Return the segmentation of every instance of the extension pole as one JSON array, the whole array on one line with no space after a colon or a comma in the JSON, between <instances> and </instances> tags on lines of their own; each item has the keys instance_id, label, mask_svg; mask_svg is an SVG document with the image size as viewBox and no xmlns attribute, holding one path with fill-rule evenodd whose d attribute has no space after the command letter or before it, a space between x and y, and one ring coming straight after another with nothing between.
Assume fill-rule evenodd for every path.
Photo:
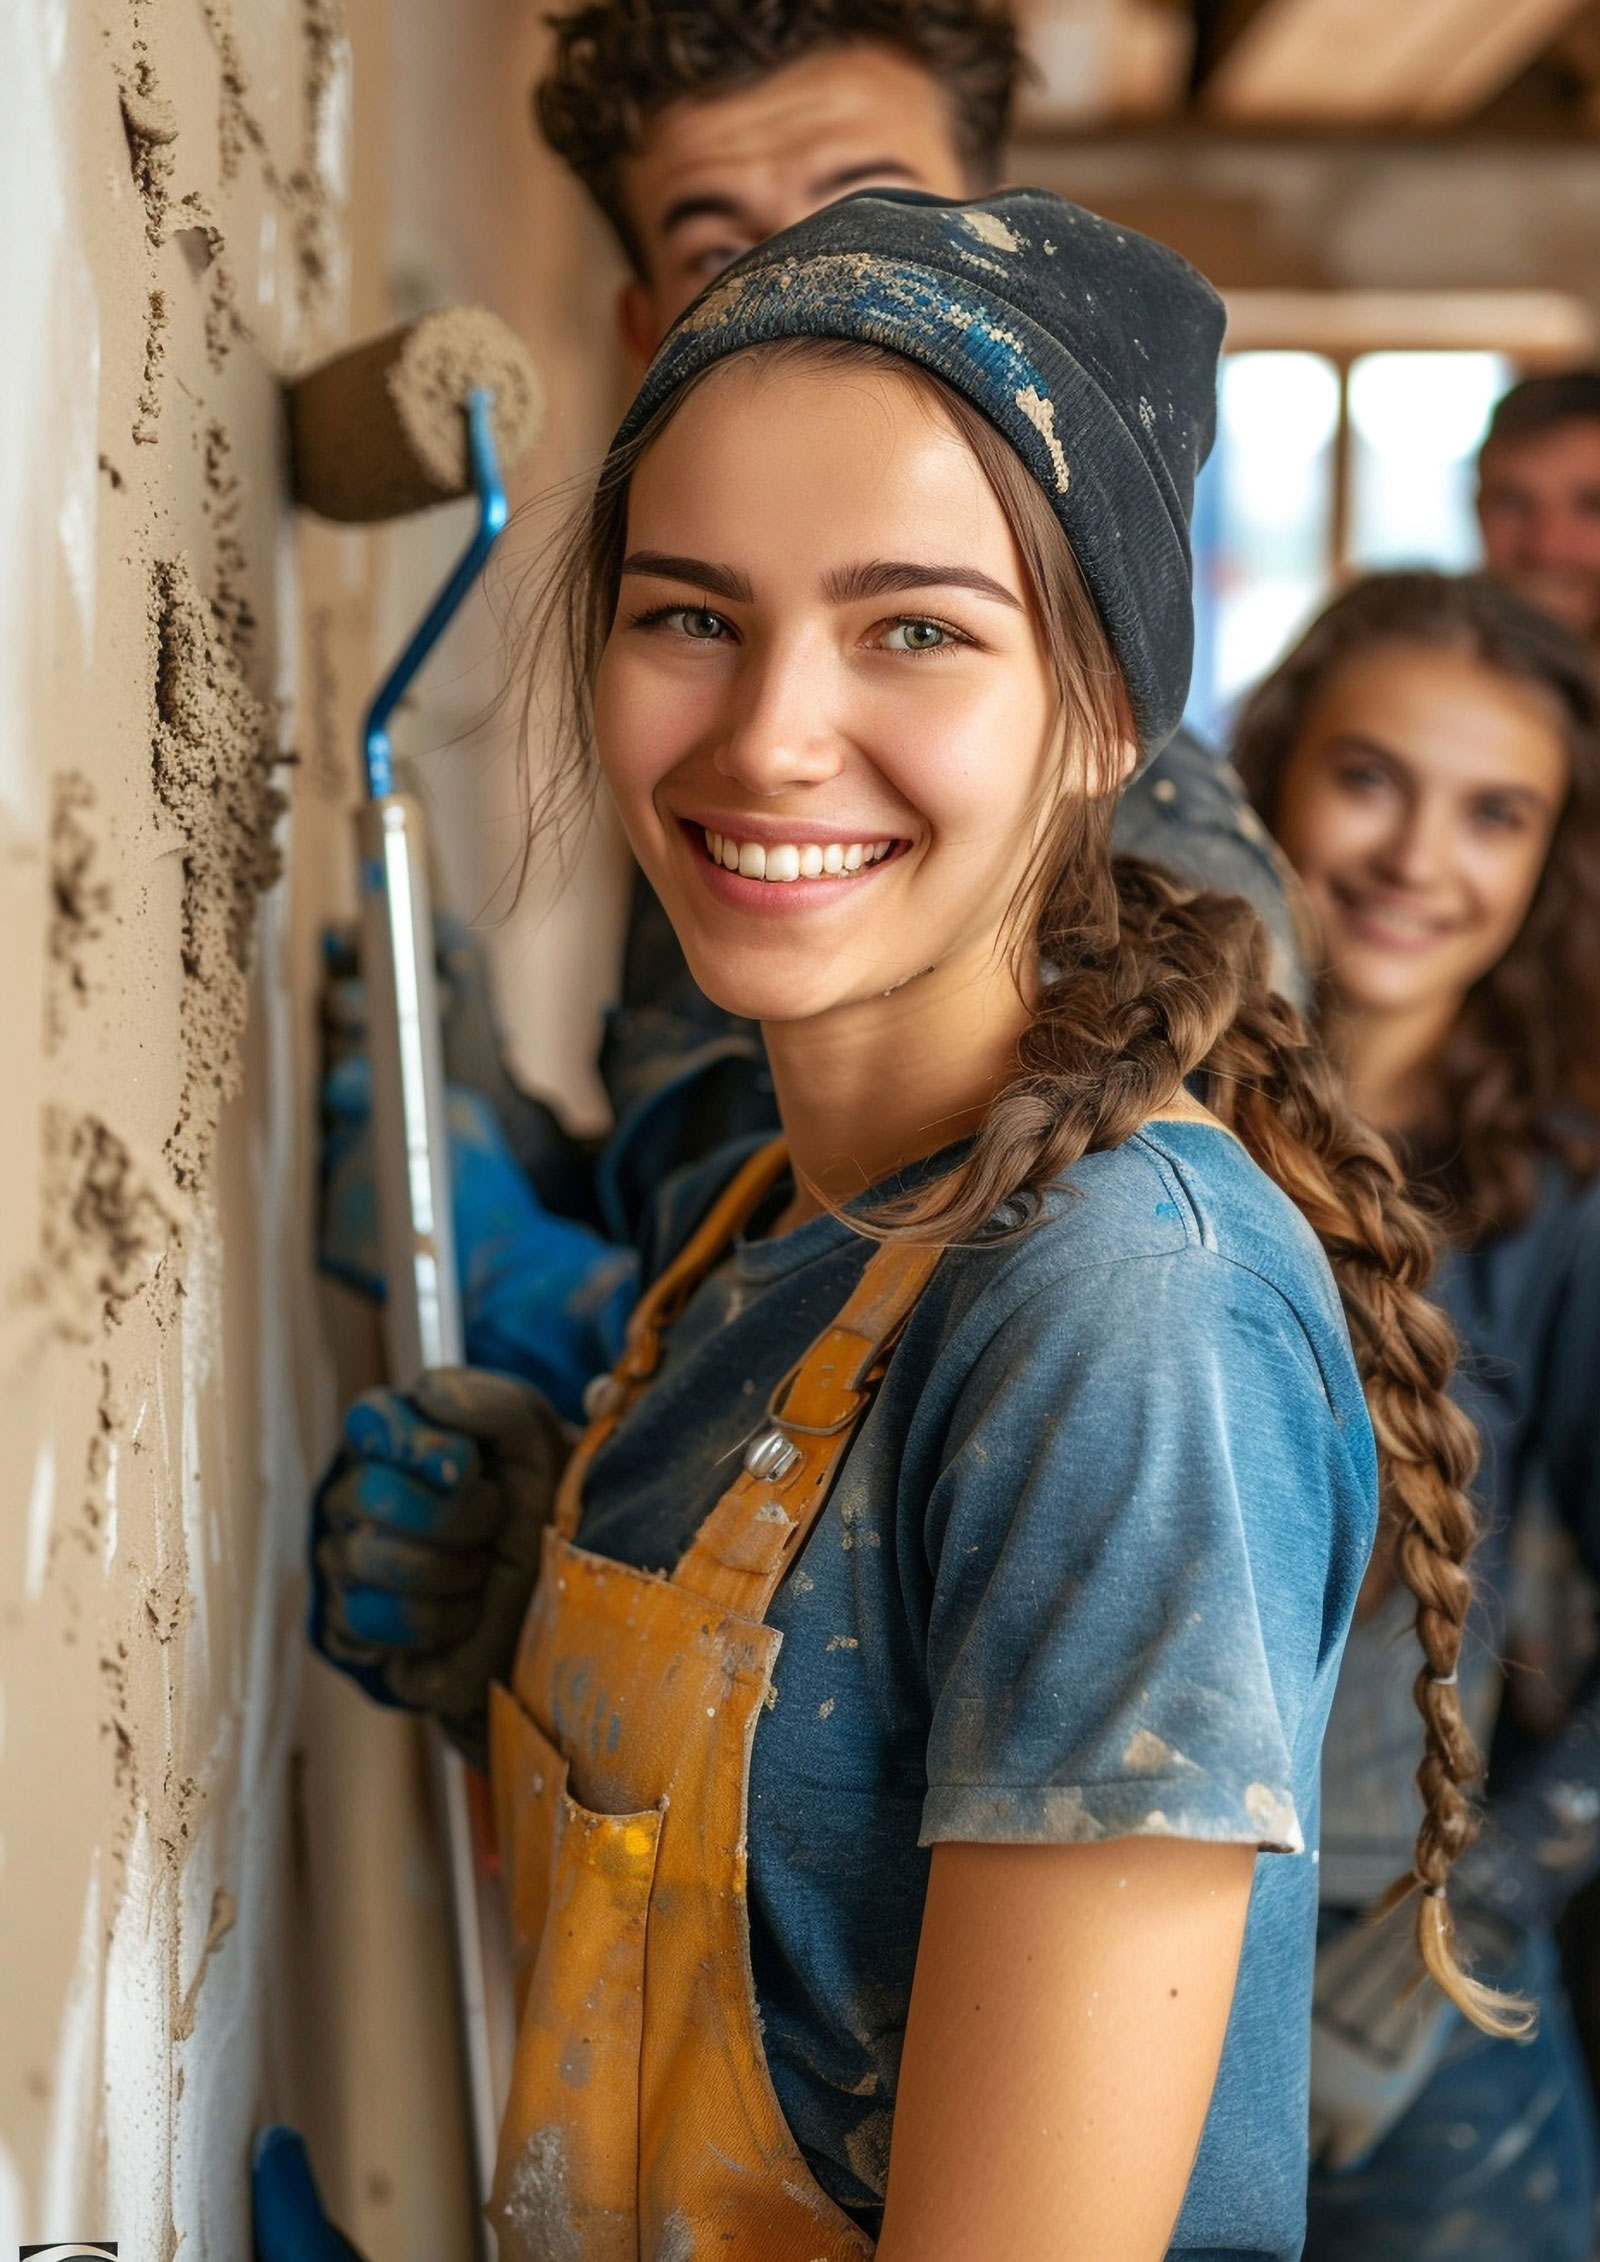
<instances>
[{"instance_id":1,"label":"extension pole","mask_svg":"<svg viewBox=\"0 0 1600 2262\"><path fill-rule=\"evenodd\" d=\"M385 1337L390 1380L404 1389L426 1368L463 1363L464 1343L453 1229L445 1091L424 815L415 798L394 791L388 723L400 700L470 590L507 518L507 503L490 420L493 394L477 388L467 400L471 461L479 514L474 534L451 575L372 700L363 725L368 796L357 815L364 970L372 1070L372 1120L386 1288ZM492 1885L476 1856L465 1764L435 1727L430 1732L435 1788L445 1850L473 2167L480 2210L492 2184L502 2101L492 2053L488 1988ZM475 2241L486 2262L495 2254L492 2231L480 2211Z\"/></svg>"}]
</instances>

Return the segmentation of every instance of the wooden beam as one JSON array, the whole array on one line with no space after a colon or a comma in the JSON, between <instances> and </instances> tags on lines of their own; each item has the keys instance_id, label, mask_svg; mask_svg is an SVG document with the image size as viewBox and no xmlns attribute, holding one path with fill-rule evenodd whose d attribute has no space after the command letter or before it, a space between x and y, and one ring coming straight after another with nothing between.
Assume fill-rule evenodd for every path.
<instances>
[{"instance_id":1,"label":"wooden beam","mask_svg":"<svg viewBox=\"0 0 1600 2262\"><path fill-rule=\"evenodd\" d=\"M1438 123L1469 116L1538 55L1583 8L1584 0L1269 0L1250 14L1213 69L1201 96L1207 114L1233 122Z\"/></svg>"},{"instance_id":2,"label":"wooden beam","mask_svg":"<svg viewBox=\"0 0 1600 2262\"><path fill-rule=\"evenodd\" d=\"M1114 121L1151 120L1179 111L1187 96L1194 41L1194 22L1183 0L1023 0L1018 13L1023 40L1036 74L1033 83L1023 87L1020 109L1023 127L1090 127Z\"/></svg>"},{"instance_id":3,"label":"wooden beam","mask_svg":"<svg viewBox=\"0 0 1600 2262\"><path fill-rule=\"evenodd\" d=\"M1008 178L1033 182L1173 246L1221 288L1301 292L1373 287L1391 291L1556 291L1600 312L1600 267L1594 257L1595 145L1590 136L1488 137L1472 133L1311 134L1283 129L1221 132L1198 124L1182 133L1167 128L1072 139L1033 137L1009 152Z\"/></svg>"},{"instance_id":4,"label":"wooden beam","mask_svg":"<svg viewBox=\"0 0 1600 2262\"><path fill-rule=\"evenodd\" d=\"M1226 289L1228 350L1302 350L1322 353L1342 362L1375 350L1490 350L1503 352L1524 366L1565 366L1592 355L1600 338L1593 310L1565 293L1537 290L1302 290Z\"/></svg>"}]
</instances>

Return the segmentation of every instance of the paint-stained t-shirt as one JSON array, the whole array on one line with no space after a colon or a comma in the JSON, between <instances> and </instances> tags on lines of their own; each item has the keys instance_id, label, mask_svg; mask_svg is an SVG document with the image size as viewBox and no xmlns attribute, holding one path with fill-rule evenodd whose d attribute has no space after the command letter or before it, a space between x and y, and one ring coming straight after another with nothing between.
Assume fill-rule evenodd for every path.
<instances>
[{"instance_id":1,"label":"paint-stained t-shirt","mask_svg":"<svg viewBox=\"0 0 1600 2262\"><path fill-rule=\"evenodd\" d=\"M932 1847L944 1841L1068 1844L1139 1833L1258 1844L1280 1857L1258 1863L1221 2070L1171 2252L1180 2257L1298 2256L1303 2226L1318 1754L1338 1661L1376 1521L1375 1452L1337 1295L1310 1228L1231 1137L1204 1124L1163 1123L1077 1165L1033 1232L1011 1243L947 1252L922 1296L806 1546L769 1613L784 1639L752 1757L748 1876L754 1980L772 2081L799 2146L822 2187L875 2231L884 2192L897 2073ZM850 1295L871 1246L827 1215L776 1238L743 1238L669 1333L658 1377L591 1466L579 1544L646 1569L670 1569L733 1474L778 1382ZM648 1264L670 1257L749 1146L720 1156L668 1196Z\"/></svg>"}]
</instances>

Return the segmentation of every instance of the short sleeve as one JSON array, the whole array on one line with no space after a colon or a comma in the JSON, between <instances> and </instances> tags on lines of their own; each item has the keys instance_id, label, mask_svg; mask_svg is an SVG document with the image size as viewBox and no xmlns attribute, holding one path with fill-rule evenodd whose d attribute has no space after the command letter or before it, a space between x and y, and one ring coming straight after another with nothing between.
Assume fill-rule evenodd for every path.
<instances>
[{"instance_id":1,"label":"short sleeve","mask_svg":"<svg viewBox=\"0 0 1600 2262\"><path fill-rule=\"evenodd\" d=\"M1249 1270L1196 1245L1079 1271L1022 1302L995 1331L957 1401L925 1524L932 1586L928 1657L931 1715L922 1841L1081 1842L1121 1835L1164 1835L1302 1851L1316 1765L1303 1729L1316 1690L1324 1704L1371 1536L1361 1479L1308 1335L1282 1293Z\"/></svg>"}]
</instances>

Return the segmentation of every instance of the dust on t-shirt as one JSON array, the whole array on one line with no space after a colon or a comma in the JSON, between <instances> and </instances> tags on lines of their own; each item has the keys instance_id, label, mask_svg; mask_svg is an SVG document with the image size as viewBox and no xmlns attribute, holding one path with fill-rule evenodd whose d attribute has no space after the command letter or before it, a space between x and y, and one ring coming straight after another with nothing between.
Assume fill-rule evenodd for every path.
<instances>
[{"instance_id":1,"label":"dust on t-shirt","mask_svg":"<svg viewBox=\"0 0 1600 2262\"><path fill-rule=\"evenodd\" d=\"M932 1846L941 1841L1071 1843L1139 1833L1258 1844L1279 1857L1259 1862L1219 2078L1171 2252L1185 2257L1298 2256L1303 2230L1318 1754L1335 1673L1377 1519L1374 1446L1335 1287L1310 1228L1230 1136L1205 1124L1163 1123L1079 1163L1025 1238L946 1253L913 1314L816 1527L769 1613L782 1635L773 1702L754 1735L748 1855L752 1966L771 2077L793 2133L823 2189L875 2231L885 2186L896 2082ZM776 1386L853 1290L872 1245L827 1215L774 1239L745 1238L701 1287L669 1335L659 1375L589 1471L579 1544L647 1569L670 1569L734 1473ZM654 1256L671 1255L748 1147L706 1164L669 1199Z\"/></svg>"}]
</instances>

